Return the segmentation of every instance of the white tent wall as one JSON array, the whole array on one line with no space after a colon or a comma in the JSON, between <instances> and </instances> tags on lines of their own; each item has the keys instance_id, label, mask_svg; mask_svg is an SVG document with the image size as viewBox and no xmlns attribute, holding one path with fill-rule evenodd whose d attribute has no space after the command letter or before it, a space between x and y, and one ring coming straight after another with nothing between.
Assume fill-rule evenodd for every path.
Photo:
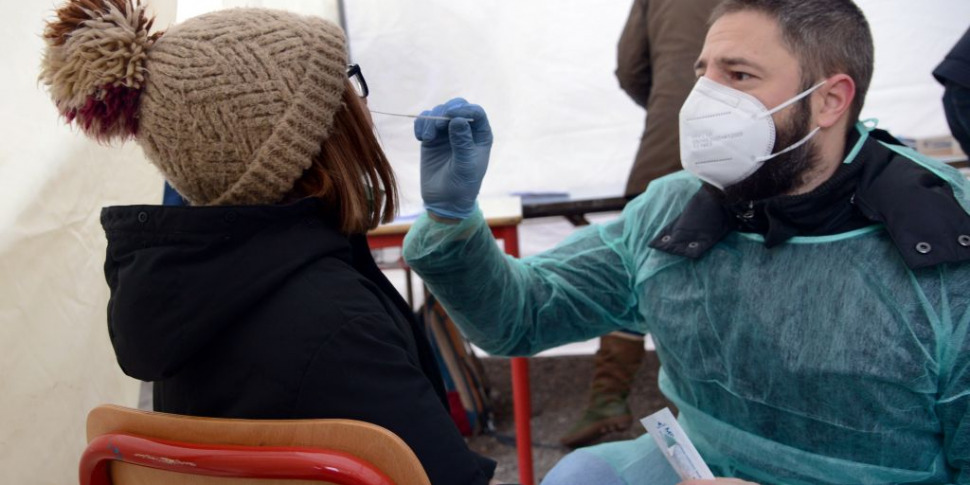
<instances>
[{"instance_id":1,"label":"white tent wall","mask_svg":"<svg viewBox=\"0 0 970 485\"><path fill-rule=\"evenodd\" d=\"M53 2L6 2L5 11L6 26L0 33L3 47L0 53L6 74L0 79L3 105L0 115L3 137L0 152L0 362L0 482L14 484L76 484L78 459L85 443L85 420L88 410L101 403L110 402L134 406L137 402L138 382L121 374L112 352L105 323L108 294L102 270L106 242L98 219L101 206L124 203L155 203L161 199L161 176L145 160L138 146L130 143L122 148L100 146L65 126L37 78L43 43L43 20L53 15ZM165 0L152 3L160 26L168 25L175 17L175 0Z\"/></svg>"},{"instance_id":2,"label":"white tent wall","mask_svg":"<svg viewBox=\"0 0 970 485\"><path fill-rule=\"evenodd\" d=\"M161 179L134 143L120 148L99 146L64 126L36 78L42 49L41 20L50 16L54 2L8 2L0 58L8 68L0 81L3 103L0 115L4 143L0 144L0 383L0 476L5 484L58 484L76 481L76 462L84 442L84 418L89 409L102 402L136 405L137 382L122 375L115 361L106 332L105 309L108 295L101 268L105 243L98 219L102 205L156 203L161 198ZM631 2L581 2L577 0L531 0L527 2L488 0L345 0L352 55L372 87L371 108L412 115L457 95L486 106L497 138L483 192L486 197L521 191L567 190L576 193L617 194L623 186L642 129L643 113L620 91L613 76L616 42ZM858 0L870 19L877 44L876 73L864 115L877 118L895 133L914 137L947 133L940 103L941 89L928 74L968 25L970 4L964 0ZM403 186L404 213L420 209L418 151L409 120L375 115L375 123ZM311 0L184 0L179 3L179 19L222 7L246 5L274 7L327 15L333 8ZM176 17L175 0L150 0L162 27Z\"/></svg>"},{"instance_id":3,"label":"white tent wall","mask_svg":"<svg viewBox=\"0 0 970 485\"><path fill-rule=\"evenodd\" d=\"M943 89L930 74L970 25L970 1L960 0L856 0L865 13L872 29L875 47L875 73L861 118L877 118L880 126L896 135L917 138L949 134L941 102Z\"/></svg>"},{"instance_id":4,"label":"white tent wall","mask_svg":"<svg viewBox=\"0 0 970 485\"><path fill-rule=\"evenodd\" d=\"M339 9L337 0L180 0L178 4L178 11L176 20L180 22L186 19L211 11L229 8L242 7L271 8L280 9L303 14L323 17L339 23Z\"/></svg>"},{"instance_id":5,"label":"white tent wall","mask_svg":"<svg viewBox=\"0 0 970 485\"><path fill-rule=\"evenodd\" d=\"M416 114L458 95L486 108L495 137L489 171L482 188L482 196L496 196L516 192L579 189L613 194L621 192L643 127L643 112L618 89L614 76L616 42L631 2L591 2L579 0L531 0L527 2L489 1L409 0L390 2L375 0L348 1L346 14L355 62L359 63L370 87L369 107L382 111ZM402 187L404 211L420 208L418 154L410 120L379 115L373 118Z\"/></svg>"}]
</instances>

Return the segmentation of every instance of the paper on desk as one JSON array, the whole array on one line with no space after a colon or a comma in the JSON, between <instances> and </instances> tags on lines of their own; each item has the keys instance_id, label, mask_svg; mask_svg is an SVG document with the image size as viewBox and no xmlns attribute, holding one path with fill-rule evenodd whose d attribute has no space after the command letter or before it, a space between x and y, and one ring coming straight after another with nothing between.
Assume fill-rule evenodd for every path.
<instances>
[{"instance_id":1,"label":"paper on desk","mask_svg":"<svg viewBox=\"0 0 970 485\"><path fill-rule=\"evenodd\" d=\"M682 480L695 479L713 479L714 476L668 408L663 409L641 420L641 422L653 438L659 448Z\"/></svg>"},{"instance_id":2,"label":"paper on desk","mask_svg":"<svg viewBox=\"0 0 970 485\"><path fill-rule=\"evenodd\" d=\"M512 192L511 195L520 197L523 204L534 204L558 202L565 202L570 200L570 192L536 192Z\"/></svg>"}]
</instances>

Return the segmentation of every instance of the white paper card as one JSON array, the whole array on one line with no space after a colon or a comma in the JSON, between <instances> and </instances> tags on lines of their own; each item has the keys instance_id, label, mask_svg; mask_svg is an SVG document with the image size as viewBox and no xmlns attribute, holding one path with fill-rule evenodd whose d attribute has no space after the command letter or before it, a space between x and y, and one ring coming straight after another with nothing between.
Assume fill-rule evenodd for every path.
<instances>
[{"instance_id":1,"label":"white paper card","mask_svg":"<svg viewBox=\"0 0 970 485\"><path fill-rule=\"evenodd\" d=\"M713 479L714 476L668 408L665 408L641 420L641 422L653 438L659 448L682 480L695 479Z\"/></svg>"}]
</instances>

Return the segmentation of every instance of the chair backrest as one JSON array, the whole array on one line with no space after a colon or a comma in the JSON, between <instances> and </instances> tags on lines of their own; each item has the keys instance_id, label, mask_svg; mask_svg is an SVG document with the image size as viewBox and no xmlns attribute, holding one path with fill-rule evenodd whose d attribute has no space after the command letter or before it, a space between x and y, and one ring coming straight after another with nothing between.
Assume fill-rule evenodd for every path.
<instances>
[{"instance_id":1,"label":"chair backrest","mask_svg":"<svg viewBox=\"0 0 970 485\"><path fill-rule=\"evenodd\" d=\"M100 456L111 455L110 482L117 485L137 484L142 485L178 483L188 485L283 485L333 483L383 483L374 478L373 468L395 485L431 485L415 453L397 436L383 427L359 421L336 419L290 420L260 420L193 417L143 411L112 405L102 405L89 412L87 423L88 450L81 462L82 484L87 483L84 475L91 473ZM252 470L279 469L281 463L292 469L296 467L336 470L339 464L358 471L327 474L332 482L243 478L228 478L242 476L275 478L301 476L290 474L251 475ZM200 475L204 467L225 465L224 460L208 450L230 450L235 461L218 477L210 471ZM170 453L189 453L175 456L203 456L210 463L198 466L194 459L175 459ZM239 457L247 470L243 473L235 473L229 468L240 465ZM121 448L115 443L123 443L127 448ZM134 454L133 449L143 450ZM275 464L268 467L260 464Z\"/></svg>"}]
</instances>

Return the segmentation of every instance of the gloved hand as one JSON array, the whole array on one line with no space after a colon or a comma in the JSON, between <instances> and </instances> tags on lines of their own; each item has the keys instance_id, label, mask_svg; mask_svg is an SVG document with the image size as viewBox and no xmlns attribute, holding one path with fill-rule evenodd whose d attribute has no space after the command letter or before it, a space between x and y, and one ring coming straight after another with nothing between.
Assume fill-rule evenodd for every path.
<instances>
[{"instance_id":1,"label":"gloved hand","mask_svg":"<svg viewBox=\"0 0 970 485\"><path fill-rule=\"evenodd\" d=\"M421 115L447 117L452 120L416 119L414 126L415 136L421 143L421 191L425 209L440 217L456 219L464 219L472 214L488 163L493 137L485 111L480 106L471 104L461 98L455 98Z\"/></svg>"}]
</instances>

